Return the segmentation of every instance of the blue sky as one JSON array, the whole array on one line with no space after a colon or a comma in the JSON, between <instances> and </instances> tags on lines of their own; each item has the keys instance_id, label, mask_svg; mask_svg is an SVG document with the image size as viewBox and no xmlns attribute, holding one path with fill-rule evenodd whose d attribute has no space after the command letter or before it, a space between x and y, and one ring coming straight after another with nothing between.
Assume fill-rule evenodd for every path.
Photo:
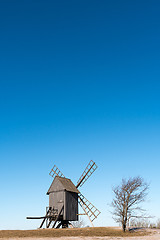
<instances>
[{"instance_id":1,"label":"blue sky","mask_svg":"<svg viewBox=\"0 0 160 240\"><path fill-rule=\"evenodd\" d=\"M0 149L1 171L0 177L1 191L0 229L27 229L39 227L39 222L26 220L25 216L43 216L48 202L48 196L45 195L51 182L51 178L48 174L54 163L58 166L65 176L71 178L75 184L88 162L92 159L96 162L99 168L82 188L82 193L103 212L95 222L96 226L114 225L108 206L112 199L112 186L120 183L122 177L141 176L150 183L150 190L146 206L150 214L160 219L159 201L160 197L159 189L160 149L160 67L160 5L159 1L102 1L45 1L39 0L15 1L3 0L0 4Z\"/></svg>"}]
</instances>

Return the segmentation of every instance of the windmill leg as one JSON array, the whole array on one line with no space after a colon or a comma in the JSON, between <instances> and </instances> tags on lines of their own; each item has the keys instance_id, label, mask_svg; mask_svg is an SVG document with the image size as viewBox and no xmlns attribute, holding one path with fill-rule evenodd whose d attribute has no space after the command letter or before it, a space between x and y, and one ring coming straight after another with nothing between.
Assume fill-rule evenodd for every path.
<instances>
[{"instance_id":1,"label":"windmill leg","mask_svg":"<svg viewBox=\"0 0 160 240\"><path fill-rule=\"evenodd\" d=\"M59 219L61 213L64 208L64 205L63 205L54 223L52 228L54 228L56 224Z\"/></svg>"},{"instance_id":2,"label":"windmill leg","mask_svg":"<svg viewBox=\"0 0 160 240\"><path fill-rule=\"evenodd\" d=\"M52 227L53 229L58 221L58 218L57 221L56 219Z\"/></svg>"},{"instance_id":3,"label":"windmill leg","mask_svg":"<svg viewBox=\"0 0 160 240\"><path fill-rule=\"evenodd\" d=\"M57 225L56 229L60 228L60 227L62 224L62 222L61 222Z\"/></svg>"},{"instance_id":4,"label":"windmill leg","mask_svg":"<svg viewBox=\"0 0 160 240\"><path fill-rule=\"evenodd\" d=\"M49 212L49 210L48 210L45 217L42 222L39 228L43 228L42 227L46 219Z\"/></svg>"},{"instance_id":5,"label":"windmill leg","mask_svg":"<svg viewBox=\"0 0 160 240\"><path fill-rule=\"evenodd\" d=\"M52 222L52 221L51 219L47 225L47 228L49 228L49 227Z\"/></svg>"},{"instance_id":6,"label":"windmill leg","mask_svg":"<svg viewBox=\"0 0 160 240\"><path fill-rule=\"evenodd\" d=\"M42 227L46 219L46 217L45 217L42 222L39 228L43 228Z\"/></svg>"}]
</instances>

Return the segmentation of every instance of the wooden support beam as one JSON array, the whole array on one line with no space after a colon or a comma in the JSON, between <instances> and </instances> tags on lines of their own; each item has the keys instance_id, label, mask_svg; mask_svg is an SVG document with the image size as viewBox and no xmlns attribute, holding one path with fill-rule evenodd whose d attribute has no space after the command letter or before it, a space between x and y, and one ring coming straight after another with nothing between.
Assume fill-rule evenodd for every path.
<instances>
[{"instance_id":1,"label":"wooden support beam","mask_svg":"<svg viewBox=\"0 0 160 240\"><path fill-rule=\"evenodd\" d=\"M45 216L41 217L26 217L26 219L43 219L47 217Z\"/></svg>"},{"instance_id":2,"label":"wooden support beam","mask_svg":"<svg viewBox=\"0 0 160 240\"><path fill-rule=\"evenodd\" d=\"M57 225L56 229L60 228L60 227L62 224L62 222L61 222Z\"/></svg>"},{"instance_id":3,"label":"wooden support beam","mask_svg":"<svg viewBox=\"0 0 160 240\"><path fill-rule=\"evenodd\" d=\"M56 219L55 220L55 221L52 228L54 228L56 224L59 219L61 213L64 208L64 205L63 205Z\"/></svg>"},{"instance_id":4,"label":"wooden support beam","mask_svg":"<svg viewBox=\"0 0 160 240\"><path fill-rule=\"evenodd\" d=\"M42 227L45 221L50 210L48 210L45 217L42 222L39 228L43 228Z\"/></svg>"},{"instance_id":5,"label":"wooden support beam","mask_svg":"<svg viewBox=\"0 0 160 240\"><path fill-rule=\"evenodd\" d=\"M50 220L47 226L48 229L50 225L53 220Z\"/></svg>"}]
</instances>

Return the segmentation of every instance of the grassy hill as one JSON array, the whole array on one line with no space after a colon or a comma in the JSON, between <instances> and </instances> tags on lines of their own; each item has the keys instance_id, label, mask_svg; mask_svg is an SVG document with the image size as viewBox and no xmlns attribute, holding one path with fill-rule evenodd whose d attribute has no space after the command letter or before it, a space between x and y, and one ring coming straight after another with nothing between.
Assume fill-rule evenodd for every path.
<instances>
[{"instance_id":1,"label":"grassy hill","mask_svg":"<svg viewBox=\"0 0 160 240\"><path fill-rule=\"evenodd\" d=\"M109 227L95 227L91 228L80 228L60 229L47 229L27 230L1 230L0 233L0 238L13 238L18 237L16 238L31 237L37 237L41 238L50 237L67 237L80 236L78 237L86 236L90 237L97 236L102 237L107 236L114 237L112 236L119 237L143 236L149 233L144 230L136 231L126 231L126 233L123 233L121 229Z\"/></svg>"}]
</instances>

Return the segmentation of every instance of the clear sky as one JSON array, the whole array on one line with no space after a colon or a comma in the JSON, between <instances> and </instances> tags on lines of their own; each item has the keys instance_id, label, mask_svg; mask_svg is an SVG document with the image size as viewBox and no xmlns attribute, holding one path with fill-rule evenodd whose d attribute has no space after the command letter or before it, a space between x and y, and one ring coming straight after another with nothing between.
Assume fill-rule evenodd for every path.
<instances>
[{"instance_id":1,"label":"clear sky","mask_svg":"<svg viewBox=\"0 0 160 240\"><path fill-rule=\"evenodd\" d=\"M114 225L108 206L112 199L112 186L120 183L123 177L135 176L140 175L150 183L150 190L146 206L151 215L160 218L160 210L159 206L160 198L159 184L160 180L160 13L160 1L124 0L79 1L63 0L56 1L46 0L0 0L0 164L0 185L1 189L0 208L0 229L27 229L39 227L39 221L34 221L25 220L26 216L43 216L48 205L48 198L46 194L51 182L51 178L48 174L54 163L58 166L65 176L71 178L75 184L88 162L92 159L97 163L98 169L82 188L82 192L102 213L95 222L96 226Z\"/></svg>"}]
</instances>

